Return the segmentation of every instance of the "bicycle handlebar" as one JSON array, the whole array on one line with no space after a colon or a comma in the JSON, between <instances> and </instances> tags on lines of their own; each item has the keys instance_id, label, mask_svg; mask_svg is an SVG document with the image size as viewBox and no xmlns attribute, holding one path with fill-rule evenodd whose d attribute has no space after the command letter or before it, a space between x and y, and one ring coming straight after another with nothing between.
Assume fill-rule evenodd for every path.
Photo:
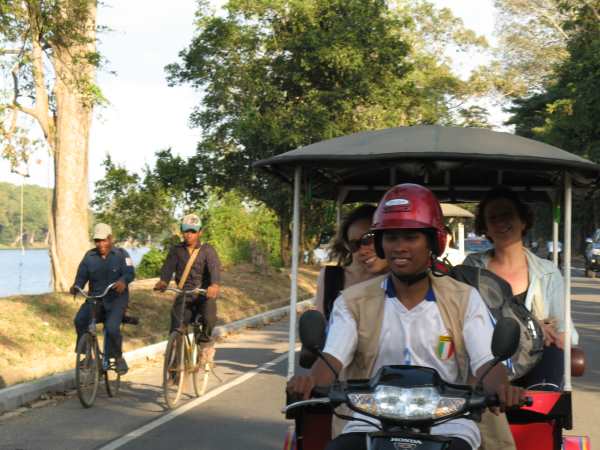
<instances>
[{"instance_id":1,"label":"bicycle handlebar","mask_svg":"<svg viewBox=\"0 0 600 450\"><path fill-rule=\"evenodd\" d=\"M172 291L179 294L185 294L183 295L190 294L206 294L208 290L200 288L196 288L189 290L185 290L177 288L172 287L168 287L164 290L167 291Z\"/></svg>"},{"instance_id":2,"label":"bicycle handlebar","mask_svg":"<svg viewBox=\"0 0 600 450\"><path fill-rule=\"evenodd\" d=\"M108 294L109 290L113 288L116 283L115 281L107 286L103 293L99 295L93 296L86 294L79 286L75 285L74 287L80 294L81 295L87 299L99 299L103 298Z\"/></svg>"}]
</instances>

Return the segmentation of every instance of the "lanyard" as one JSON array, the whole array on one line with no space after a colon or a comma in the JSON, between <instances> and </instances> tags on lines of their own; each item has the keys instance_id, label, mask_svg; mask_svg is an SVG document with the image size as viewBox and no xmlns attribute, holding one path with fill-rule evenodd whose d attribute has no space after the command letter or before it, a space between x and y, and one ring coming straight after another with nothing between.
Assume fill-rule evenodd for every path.
<instances>
[{"instance_id":1,"label":"lanyard","mask_svg":"<svg viewBox=\"0 0 600 450\"><path fill-rule=\"evenodd\" d=\"M404 352L404 365L411 365L411 355L410 351L408 347L405 347Z\"/></svg>"}]
</instances>

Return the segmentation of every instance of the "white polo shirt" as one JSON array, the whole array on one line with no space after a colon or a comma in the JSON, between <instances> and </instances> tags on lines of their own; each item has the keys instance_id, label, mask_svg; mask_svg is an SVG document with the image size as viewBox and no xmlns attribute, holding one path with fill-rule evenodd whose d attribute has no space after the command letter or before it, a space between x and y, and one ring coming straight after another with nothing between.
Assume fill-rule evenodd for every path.
<instances>
[{"instance_id":1,"label":"white polo shirt","mask_svg":"<svg viewBox=\"0 0 600 450\"><path fill-rule=\"evenodd\" d=\"M378 353L371 377L383 366L404 364L429 367L436 369L443 380L452 383L458 383L458 370L452 347L445 338L450 336L444 324L431 288L423 301L409 311L396 297L392 282L387 278L382 282L382 286L386 291L383 319ZM472 287L464 323L463 337L472 373L476 372L483 364L492 360L491 343L493 328L488 310L478 292ZM353 359L358 343L357 325L341 294L335 302L330 321L330 325L324 352L330 354L341 362L345 369ZM476 423L467 419L455 419L432 428L432 434L452 436L462 438L474 448L478 448L480 444L480 436ZM343 432L376 432L376 428L359 421L349 421ZM369 417L354 413L353 417L359 417L372 421Z\"/></svg>"}]
</instances>

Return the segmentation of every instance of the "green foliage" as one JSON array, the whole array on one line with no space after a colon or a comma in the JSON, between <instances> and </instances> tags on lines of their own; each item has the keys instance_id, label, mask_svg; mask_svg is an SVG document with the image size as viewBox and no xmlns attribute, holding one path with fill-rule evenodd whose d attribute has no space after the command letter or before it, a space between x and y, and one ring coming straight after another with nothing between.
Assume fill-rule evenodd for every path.
<instances>
[{"instance_id":1,"label":"green foliage","mask_svg":"<svg viewBox=\"0 0 600 450\"><path fill-rule=\"evenodd\" d=\"M555 82L543 92L533 96L519 99L511 110L513 114L509 122L515 125L519 134L544 141L592 160L600 162L600 91L597 86L600 81L600 28L598 24L600 20L600 0L595 0L572 12L573 18L562 24L571 34L567 44L568 56L562 64L556 68L554 75Z\"/></svg>"},{"instance_id":2,"label":"green foliage","mask_svg":"<svg viewBox=\"0 0 600 450\"><path fill-rule=\"evenodd\" d=\"M492 127L488 120L489 114L486 108L479 107L479 106L474 105L467 108L460 109L459 112L460 120L459 125L465 127L488 128L492 128Z\"/></svg>"},{"instance_id":3,"label":"green foliage","mask_svg":"<svg viewBox=\"0 0 600 450\"><path fill-rule=\"evenodd\" d=\"M204 223L202 240L207 242L214 246L223 264L227 266L243 263L252 263L267 266L281 266L278 250L279 240L279 231L276 217L270 210L260 203L246 200L238 193L230 191L219 195L215 192L209 196L208 201L202 214L205 218ZM166 258L169 247L179 241L175 235L171 235L162 242L162 249L154 247L144 255L136 270L136 275L140 278L148 278L157 277Z\"/></svg>"},{"instance_id":4,"label":"green foliage","mask_svg":"<svg viewBox=\"0 0 600 450\"><path fill-rule=\"evenodd\" d=\"M598 88L600 78L600 0L589 0L582 6L583 1L564 3L562 11L567 18L559 25L568 35L565 48L566 56L563 62L555 66L551 75L552 81L541 92L515 100L514 105L510 110L512 116L509 123L515 125L517 134L543 141L600 163L600 92ZM585 246L584 241L600 224L600 202L597 196L591 195L585 198L576 198L573 207L573 217L575 244L575 249L581 250ZM548 237L550 220L546 220L543 231Z\"/></svg>"},{"instance_id":5,"label":"green foliage","mask_svg":"<svg viewBox=\"0 0 600 450\"><path fill-rule=\"evenodd\" d=\"M165 235L169 235L174 224L175 198L162 184L155 174L147 167L143 177L130 173L123 167L116 165L108 155L103 164L105 168L105 177L96 183L94 200L90 203L95 210L97 222L106 222L112 226L115 237L120 241L131 239L140 242L159 242Z\"/></svg>"},{"instance_id":6,"label":"green foliage","mask_svg":"<svg viewBox=\"0 0 600 450\"><path fill-rule=\"evenodd\" d=\"M152 247L148 252L144 254L140 262L136 268L136 278L141 279L158 277L160 274L161 268L167 256L167 250L162 250L155 247Z\"/></svg>"},{"instance_id":7,"label":"green foliage","mask_svg":"<svg viewBox=\"0 0 600 450\"><path fill-rule=\"evenodd\" d=\"M253 162L325 139L364 130L427 123L446 123L452 120L451 103L470 94L469 84L461 82L451 71L449 63L443 56L445 50L456 43L461 49L485 44L482 40L467 30L446 10L438 10L426 1L400 1L392 10L384 0L311 0L283 2L268 0L231 0L226 5L226 15L212 14L202 1L197 14L198 31L189 47L180 53L181 62L167 66L170 84L189 83L202 91L202 102L191 116L192 125L202 128L204 135L192 160L197 179L188 186L205 185L237 189L245 196L262 202L277 213L281 230L282 248L287 245L290 217L290 189L275 178L252 169ZM305 243L315 239L309 233L323 227L330 215L322 202L312 201L303 220Z\"/></svg>"},{"instance_id":8,"label":"green foliage","mask_svg":"<svg viewBox=\"0 0 600 450\"><path fill-rule=\"evenodd\" d=\"M203 238L215 247L223 264L229 265L247 262L251 263L261 261L266 265L279 266L281 262L279 256L279 230L276 217L270 210L260 203L245 199L239 194L233 191L229 191L220 196L213 194L208 198L207 217Z\"/></svg>"},{"instance_id":9,"label":"green foliage","mask_svg":"<svg viewBox=\"0 0 600 450\"><path fill-rule=\"evenodd\" d=\"M48 229L49 206L48 199L52 194L51 190L41 187L33 185L26 185L24 188L24 225L25 243L30 242L32 237L34 241L38 243L45 240ZM12 184L0 182L0 244L7 245L13 244L18 240L20 224L20 187Z\"/></svg>"},{"instance_id":10,"label":"green foliage","mask_svg":"<svg viewBox=\"0 0 600 450\"><path fill-rule=\"evenodd\" d=\"M565 2L561 0L495 0L495 7L498 12L497 21L497 28L499 40L493 71L496 77L495 82L500 91L511 97L520 97L538 94L553 80L553 70L567 57L566 44L569 35L564 23L572 16L570 9L562 7ZM568 0L572 4L581 4L587 0Z\"/></svg>"}]
</instances>

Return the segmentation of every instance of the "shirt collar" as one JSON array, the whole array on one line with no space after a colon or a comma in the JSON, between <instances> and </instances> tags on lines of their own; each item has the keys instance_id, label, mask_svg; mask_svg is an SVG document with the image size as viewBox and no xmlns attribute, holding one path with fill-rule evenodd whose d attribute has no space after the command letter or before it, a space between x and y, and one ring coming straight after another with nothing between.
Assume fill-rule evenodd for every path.
<instances>
[{"instance_id":1,"label":"shirt collar","mask_svg":"<svg viewBox=\"0 0 600 450\"><path fill-rule=\"evenodd\" d=\"M178 244L178 245L184 249L187 250L187 246L184 240ZM200 249L202 246L203 245L201 241L199 240L194 248L196 249Z\"/></svg>"},{"instance_id":2,"label":"shirt collar","mask_svg":"<svg viewBox=\"0 0 600 450\"><path fill-rule=\"evenodd\" d=\"M394 275L390 275L389 277L385 279L385 293L386 297L397 298L395 288L393 282L391 278ZM436 298L433 290L430 284L428 291L425 296L426 301L436 302Z\"/></svg>"},{"instance_id":3,"label":"shirt collar","mask_svg":"<svg viewBox=\"0 0 600 450\"><path fill-rule=\"evenodd\" d=\"M111 254L115 254L116 252L114 245L109 252L107 256ZM100 253L99 252L96 248L93 248L92 250L97 256L101 257Z\"/></svg>"}]
</instances>

